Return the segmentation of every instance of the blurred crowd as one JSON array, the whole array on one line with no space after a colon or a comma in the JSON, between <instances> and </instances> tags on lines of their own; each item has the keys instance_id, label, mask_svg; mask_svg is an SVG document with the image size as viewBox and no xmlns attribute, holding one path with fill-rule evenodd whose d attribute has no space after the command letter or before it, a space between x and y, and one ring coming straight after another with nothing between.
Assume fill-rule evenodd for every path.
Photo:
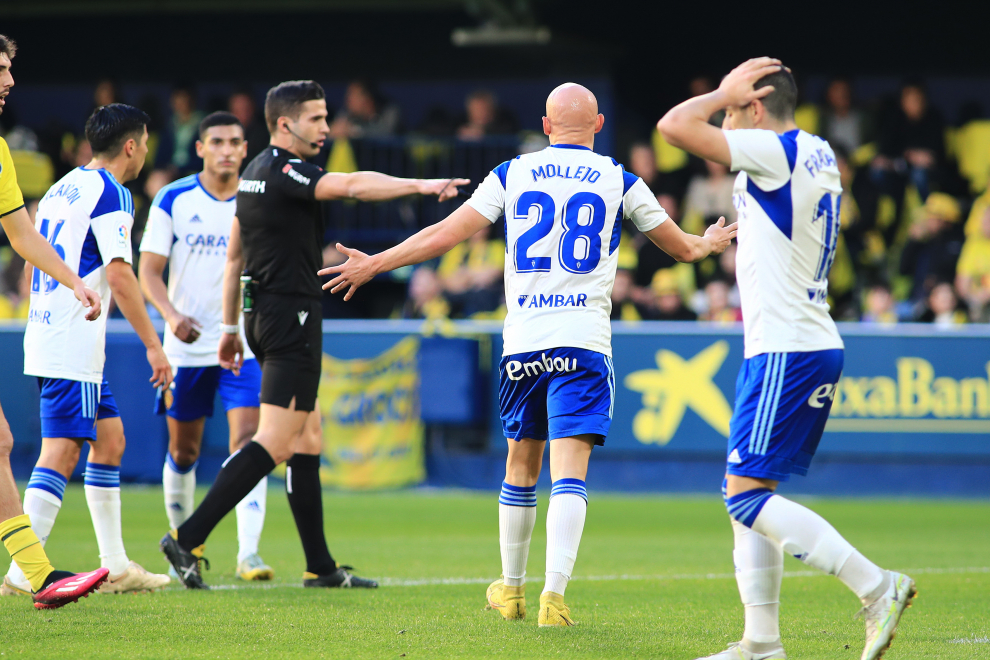
<instances>
[{"instance_id":1,"label":"blurred crowd","mask_svg":"<svg viewBox=\"0 0 990 660\"><path fill-rule=\"evenodd\" d=\"M795 118L802 130L824 137L833 147L842 179L841 231L829 286L832 315L838 320L886 324L915 320L945 326L990 321L990 122L976 104L963 105L955 118L945 118L931 103L923 80L907 79L896 93L865 104L856 99L849 79L831 79L820 98L802 101ZM612 314L615 320L697 320L733 324L741 320L735 274L735 248L696 264L678 264L629 226L622 232ZM414 127L405 126L401 110L366 80L353 80L347 87L341 107L330 109L331 143L322 155L328 170L349 171L337 161L348 141L386 139L404 135L475 143L494 136L517 136L521 152L543 148L542 136L522 135L516 118L485 88L468 94L460 113L436 106ZM200 105L194 87L183 84L174 87L164 108L153 95L136 101L151 117L148 162L140 179L128 185L136 201L135 247L139 242L150 201L163 185L202 168L194 149L199 121L209 112L222 109L233 112L246 127L250 161L269 141L258 97L248 88ZM501 278L506 249L498 223L434 262L399 275L406 292L386 315L405 318L501 318L506 312ZM720 217L735 222L732 194L734 175L724 166L699 159L667 144L656 131L631 145L623 161L627 169L643 179L675 222L688 232L699 234ZM82 135L56 127L36 133L17 122L16 103L5 109L0 130L14 154L19 181L27 199L38 199L49 185L71 169L88 162L92 154ZM0 318L26 318L29 286L21 261L0 238ZM93 108L122 100L116 83L106 80L95 86ZM696 95L713 89L713 80L701 76L690 83L688 94ZM324 251L327 264L341 259L334 249Z\"/></svg>"}]
</instances>

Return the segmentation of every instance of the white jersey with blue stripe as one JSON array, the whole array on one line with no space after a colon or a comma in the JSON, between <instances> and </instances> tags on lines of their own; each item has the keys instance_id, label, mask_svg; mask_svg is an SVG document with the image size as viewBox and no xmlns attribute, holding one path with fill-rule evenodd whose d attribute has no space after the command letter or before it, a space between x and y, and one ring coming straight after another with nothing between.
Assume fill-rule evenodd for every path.
<instances>
[{"instance_id":1,"label":"white jersey with blue stripe","mask_svg":"<svg viewBox=\"0 0 990 660\"><path fill-rule=\"evenodd\" d=\"M85 321L87 310L76 299L72 290L35 268L32 275L29 320L24 336L25 374L50 378L58 378L102 384L105 355L105 332L111 294L104 266L117 258L130 264L132 260L131 236L134 209L131 194L105 169L92 170L81 167L73 170L51 187L39 203L34 225L71 269L77 272L86 285L98 293L102 299L103 313L96 321Z\"/></svg>"},{"instance_id":2,"label":"white jersey with blue stripe","mask_svg":"<svg viewBox=\"0 0 990 660\"><path fill-rule=\"evenodd\" d=\"M144 234L140 246L140 251L158 254L169 258L168 296L171 303L180 313L195 319L201 324L200 337L190 345L175 338L170 328L166 327L163 345L170 362L174 367L192 367L215 366L219 364L217 354L222 316L222 289L225 263L231 228L236 208L236 197L220 200L214 197L202 186L198 173L178 180L162 188L153 200ZM254 357L247 345L241 329L246 360Z\"/></svg>"},{"instance_id":3,"label":"white jersey with blue stripe","mask_svg":"<svg viewBox=\"0 0 990 660\"><path fill-rule=\"evenodd\" d=\"M538 152L522 155L500 165L483 181L467 203L494 224L504 213L507 254L504 279L507 314L504 325L504 356L559 347L582 348L611 356L611 293L615 277L622 220L627 217L644 233L658 226L669 217L644 182L611 159L582 146L557 144Z\"/></svg>"},{"instance_id":4,"label":"white jersey with blue stripe","mask_svg":"<svg viewBox=\"0 0 990 660\"><path fill-rule=\"evenodd\" d=\"M766 353L804 352L843 348L843 343L829 312L827 298L828 274L834 260L840 222L839 213L842 188L834 154L827 141L796 129L780 135L770 130L746 129L723 131L731 152L731 170L740 172L734 184L734 204L738 211L738 246L736 270L744 325L746 358Z\"/></svg>"}]
</instances>

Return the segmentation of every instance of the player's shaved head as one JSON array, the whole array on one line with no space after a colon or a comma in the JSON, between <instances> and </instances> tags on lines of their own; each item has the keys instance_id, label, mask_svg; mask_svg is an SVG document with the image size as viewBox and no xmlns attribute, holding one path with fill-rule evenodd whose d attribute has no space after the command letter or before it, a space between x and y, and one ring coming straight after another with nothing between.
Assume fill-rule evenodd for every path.
<instances>
[{"instance_id":1,"label":"player's shaved head","mask_svg":"<svg viewBox=\"0 0 990 660\"><path fill-rule=\"evenodd\" d=\"M604 120L598 109L598 103L594 94L583 86L573 83L564 83L553 90L547 98L546 107L546 115L543 120L545 134L550 136L552 145L559 143L581 145L592 148L595 133L601 130Z\"/></svg>"},{"instance_id":2,"label":"player's shaved head","mask_svg":"<svg viewBox=\"0 0 990 660\"><path fill-rule=\"evenodd\" d=\"M593 128L597 120L598 112L598 101L592 92L583 86L573 83L564 83L553 90L547 98L546 107L546 114L552 126L569 129L583 129L587 130Z\"/></svg>"}]
</instances>

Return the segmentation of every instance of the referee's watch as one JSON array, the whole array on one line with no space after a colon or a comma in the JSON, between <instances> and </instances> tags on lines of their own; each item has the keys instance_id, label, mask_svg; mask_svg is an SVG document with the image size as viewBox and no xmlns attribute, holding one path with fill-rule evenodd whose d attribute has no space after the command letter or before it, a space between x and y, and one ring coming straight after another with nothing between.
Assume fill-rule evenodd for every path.
<instances>
[{"instance_id":1,"label":"referee's watch","mask_svg":"<svg viewBox=\"0 0 990 660\"><path fill-rule=\"evenodd\" d=\"M221 322L220 327L221 333L234 335L239 334L239 325L236 324L232 325L228 325Z\"/></svg>"}]
</instances>

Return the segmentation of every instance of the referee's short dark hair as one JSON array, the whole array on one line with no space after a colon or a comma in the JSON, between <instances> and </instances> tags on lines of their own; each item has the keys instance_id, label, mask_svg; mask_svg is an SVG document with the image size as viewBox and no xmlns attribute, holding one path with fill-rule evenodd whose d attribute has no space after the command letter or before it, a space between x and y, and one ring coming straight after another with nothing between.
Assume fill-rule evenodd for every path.
<instances>
[{"instance_id":1,"label":"referee's short dark hair","mask_svg":"<svg viewBox=\"0 0 990 660\"><path fill-rule=\"evenodd\" d=\"M16 42L5 35L0 34L0 53L5 55L12 60L16 53L17 47Z\"/></svg>"},{"instance_id":2,"label":"referee's short dark hair","mask_svg":"<svg viewBox=\"0 0 990 660\"><path fill-rule=\"evenodd\" d=\"M217 111L206 116L199 124L198 133L199 139L202 140L207 130L212 127L217 126L240 126L243 133L244 127L240 120L232 113L225 111Z\"/></svg>"},{"instance_id":3,"label":"referee's short dark hair","mask_svg":"<svg viewBox=\"0 0 990 660\"><path fill-rule=\"evenodd\" d=\"M106 158L112 158L118 155L129 138L139 140L150 120L149 116L138 108L120 103L114 103L97 108L90 116L85 124L85 134L94 154Z\"/></svg>"},{"instance_id":4,"label":"referee's short dark hair","mask_svg":"<svg viewBox=\"0 0 990 660\"><path fill-rule=\"evenodd\" d=\"M289 81L281 83L268 91L265 102L265 119L270 133L274 133L277 128L278 118L283 116L297 119L301 111L301 105L307 101L325 99L325 93L320 83L310 80L302 81Z\"/></svg>"},{"instance_id":5,"label":"referee's short dark hair","mask_svg":"<svg viewBox=\"0 0 990 660\"><path fill-rule=\"evenodd\" d=\"M793 119L797 103L797 87L792 73L782 66L779 70L762 77L754 85L754 90L767 86L773 86L774 90L768 95L760 99L769 114L777 120L785 121Z\"/></svg>"}]
</instances>

